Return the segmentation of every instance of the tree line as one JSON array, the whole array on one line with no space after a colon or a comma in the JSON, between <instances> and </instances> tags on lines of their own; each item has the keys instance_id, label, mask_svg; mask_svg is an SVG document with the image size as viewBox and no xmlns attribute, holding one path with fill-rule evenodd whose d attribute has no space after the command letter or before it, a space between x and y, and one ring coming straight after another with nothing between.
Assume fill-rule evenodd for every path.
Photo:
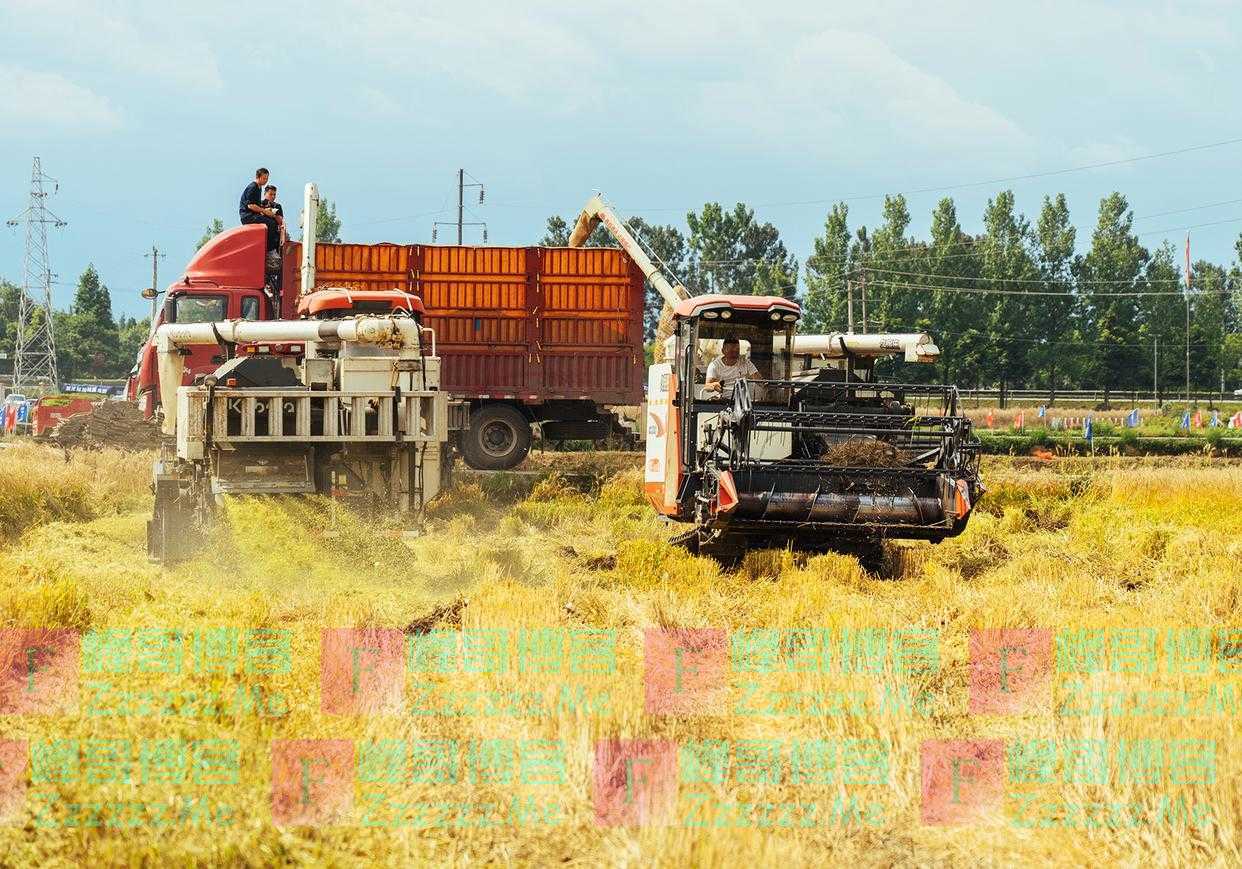
<instances>
[{"instance_id":1,"label":"tree line","mask_svg":"<svg viewBox=\"0 0 1242 869\"><path fill-rule=\"evenodd\" d=\"M1194 390L1234 388L1242 377L1242 236L1237 240L1235 261L1224 265L1201 259L1192 262L1189 294L1179 253L1169 241L1149 251L1139 240L1128 201L1117 191L1101 199L1088 250L1077 253L1077 235L1064 194L1046 197L1034 222L1016 210L1013 191L1006 190L987 201L980 234L963 231L953 198L942 198L932 211L929 238L913 236L907 199L900 195L886 196L879 226L850 228L847 203L833 205L801 269L772 224L758 221L753 210L740 202L731 211L714 202L687 214L685 227L633 218L627 223L643 244L694 292L778 294L799 300L804 308L803 332L845 331L852 306L854 329L876 332L930 331L942 349L941 363L921 376L968 386L1053 389L1092 388L1179 391L1185 387L1186 313L1189 307L1190 381ZM565 245L571 228L561 216L550 216L542 244ZM648 285L646 338L652 340L663 301ZM601 247L615 243L602 225L587 242ZM901 376L920 376L907 368Z\"/></svg>"},{"instance_id":2,"label":"tree line","mask_svg":"<svg viewBox=\"0 0 1242 869\"><path fill-rule=\"evenodd\" d=\"M684 227L631 218L627 225L661 264L697 293L774 294L796 299L804 306L803 332L843 331L848 325L851 303L855 329L877 332L928 331L942 349L941 364L901 372L970 386L1053 389L1092 388L1179 391L1185 387L1186 318L1189 307L1190 380L1193 390L1235 389L1242 378L1242 234L1236 242L1234 262L1223 265L1199 259L1192 262L1188 295L1180 253L1168 240L1151 251L1140 243L1126 198L1115 191L1102 199L1087 251L1077 253L1077 235L1064 194L1045 197L1034 223L1016 210L1012 190L987 200L980 234L963 231L953 198L942 198L932 211L929 238L914 237L907 202L902 195L886 196L879 226L850 228L847 203L832 206L804 264L786 248L778 230L742 202L729 209L713 202L687 214ZM149 330L149 320L113 315L109 290L92 264L79 277L70 309L54 312L60 378L124 378ZM13 356L20 289L0 279L0 351ZM549 217L540 245L565 246L572 227L562 216ZM648 285L644 324L646 341L654 337L664 300ZM339 240L340 219L327 203L321 221L322 237ZM602 224L587 241L588 247L616 244ZM213 221L198 246L223 229L222 221Z\"/></svg>"},{"instance_id":3,"label":"tree line","mask_svg":"<svg viewBox=\"0 0 1242 869\"><path fill-rule=\"evenodd\" d=\"M146 340L150 326L149 318L114 317L109 291L93 265L88 265L79 278L69 310L53 312L58 372L62 382L78 379L118 379L128 376L141 346ZM16 340L21 290L18 286L0 278L0 352L5 353L9 362L5 369L11 371ZM36 310L35 317L41 316L41 310Z\"/></svg>"}]
</instances>

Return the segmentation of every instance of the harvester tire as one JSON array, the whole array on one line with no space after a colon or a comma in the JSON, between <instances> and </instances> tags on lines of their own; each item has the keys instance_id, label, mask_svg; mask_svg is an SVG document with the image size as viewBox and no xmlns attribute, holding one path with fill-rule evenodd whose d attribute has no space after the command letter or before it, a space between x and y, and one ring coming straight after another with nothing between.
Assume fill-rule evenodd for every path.
<instances>
[{"instance_id":1,"label":"harvester tire","mask_svg":"<svg viewBox=\"0 0 1242 869\"><path fill-rule=\"evenodd\" d=\"M470 418L469 429L462 435L462 453L468 466L477 470L506 470L517 466L524 460L530 449L532 437L530 423L520 411L511 405L501 404L489 404L476 409Z\"/></svg>"}]
</instances>

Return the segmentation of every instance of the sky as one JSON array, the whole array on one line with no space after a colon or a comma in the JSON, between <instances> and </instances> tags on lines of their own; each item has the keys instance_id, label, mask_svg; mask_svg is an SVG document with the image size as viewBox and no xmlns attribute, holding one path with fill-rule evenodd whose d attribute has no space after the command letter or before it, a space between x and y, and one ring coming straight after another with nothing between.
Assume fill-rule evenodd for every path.
<instances>
[{"instance_id":1,"label":"sky","mask_svg":"<svg viewBox=\"0 0 1242 869\"><path fill-rule=\"evenodd\" d=\"M236 224L238 197L258 165L269 166L290 216L299 212L303 183L313 180L336 203L345 241L431 242L432 222L454 220L458 167L486 185L484 205L468 197L467 220L487 222L489 244L536 244L551 213L572 217L589 196L601 190L622 215L684 225L684 214L708 201L749 203L803 262L832 202L848 201L851 227L878 224L883 193L907 192L914 234L925 235L936 200L951 194L965 230L978 232L987 198L1012 187L1019 209L1034 219L1045 195L1065 192L1085 250L1101 197L1116 189L1128 196L1142 243L1152 249L1169 237L1180 251L1189 225L1194 257L1229 263L1242 225L1242 124L1233 110L1242 73L1242 7L1227 0L1107 3L1059 0L1041 3L753 2L456 2L304 0L288 15L277 4L83 0L3 0L0 11L0 218L19 214L27 205L32 156L60 183L48 206L68 224L49 238L57 307L68 307L77 275L92 262L110 289L117 314L143 315L152 244L162 249L160 284L174 281L212 217ZM19 282L24 244L22 230L0 226L0 277Z\"/></svg>"}]
</instances>

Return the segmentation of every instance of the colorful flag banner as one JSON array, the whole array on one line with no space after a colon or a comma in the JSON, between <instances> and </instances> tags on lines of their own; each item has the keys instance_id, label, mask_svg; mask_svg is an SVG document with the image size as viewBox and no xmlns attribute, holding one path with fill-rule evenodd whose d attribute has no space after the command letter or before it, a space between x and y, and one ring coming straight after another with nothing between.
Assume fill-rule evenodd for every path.
<instances>
[{"instance_id":1,"label":"colorful flag banner","mask_svg":"<svg viewBox=\"0 0 1242 869\"><path fill-rule=\"evenodd\" d=\"M1038 417L1042 419L1046 417L1046 406L1040 405L1038 408Z\"/></svg>"},{"instance_id":2,"label":"colorful flag banner","mask_svg":"<svg viewBox=\"0 0 1242 869\"><path fill-rule=\"evenodd\" d=\"M994 418L993 411L989 410L986 417L986 425L989 429L994 427Z\"/></svg>"},{"instance_id":3,"label":"colorful flag banner","mask_svg":"<svg viewBox=\"0 0 1242 869\"><path fill-rule=\"evenodd\" d=\"M1180 428L1188 430L1191 426L1191 415L1189 411L1185 411L1183 414L1180 425Z\"/></svg>"},{"instance_id":4,"label":"colorful flag banner","mask_svg":"<svg viewBox=\"0 0 1242 869\"><path fill-rule=\"evenodd\" d=\"M1193 418L1193 424L1194 428L1203 428L1203 421L1201 412L1196 411Z\"/></svg>"},{"instance_id":5,"label":"colorful flag banner","mask_svg":"<svg viewBox=\"0 0 1242 869\"><path fill-rule=\"evenodd\" d=\"M1219 411L1213 411L1210 420L1209 425L1212 429L1220 426Z\"/></svg>"},{"instance_id":6,"label":"colorful flag banner","mask_svg":"<svg viewBox=\"0 0 1242 869\"><path fill-rule=\"evenodd\" d=\"M1015 425L1016 429L1021 430L1024 428L1024 411L1019 411L1019 412L1015 420Z\"/></svg>"},{"instance_id":7,"label":"colorful flag banner","mask_svg":"<svg viewBox=\"0 0 1242 869\"><path fill-rule=\"evenodd\" d=\"M1086 440L1089 446L1093 446L1093 433L1092 418L1088 416L1084 419L1083 430L1083 436Z\"/></svg>"},{"instance_id":8,"label":"colorful flag banner","mask_svg":"<svg viewBox=\"0 0 1242 869\"><path fill-rule=\"evenodd\" d=\"M1125 426L1131 428L1137 428L1140 423L1140 417L1138 409L1133 409L1127 416L1125 419Z\"/></svg>"}]
</instances>

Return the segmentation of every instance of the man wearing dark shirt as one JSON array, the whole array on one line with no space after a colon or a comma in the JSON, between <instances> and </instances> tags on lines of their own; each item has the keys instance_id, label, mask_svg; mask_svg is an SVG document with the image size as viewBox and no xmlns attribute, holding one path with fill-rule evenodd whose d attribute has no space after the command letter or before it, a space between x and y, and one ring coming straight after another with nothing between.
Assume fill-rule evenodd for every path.
<instances>
[{"instance_id":1,"label":"man wearing dark shirt","mask_svg":"<svg viewBox=\"0 0 1242 869\"><path fill-rule=\"evenodd\" d=\"M248 184L242 193L239 205L240 221L243 225L261 223L267 227L267 247L269 251L277 248L279 243L279 224L276 218L276 212L262 204L262 187L268 181L269 173L266 168L259 168L255 174L255 180Z\"/></svg>"},{"instance_id":2,"label":"man wearing dark shirt","mask_svg":"<svg viewBox=\"0 0 1242 869\"><path fill-rule=\"evenodd\" d=\"M262 205L274 212L276 220L278 224L278 241L282 244L286 237L283 216L283 207L276 201L277 187L269 184L264 187Z\"/></svg>"}]
</instances>

